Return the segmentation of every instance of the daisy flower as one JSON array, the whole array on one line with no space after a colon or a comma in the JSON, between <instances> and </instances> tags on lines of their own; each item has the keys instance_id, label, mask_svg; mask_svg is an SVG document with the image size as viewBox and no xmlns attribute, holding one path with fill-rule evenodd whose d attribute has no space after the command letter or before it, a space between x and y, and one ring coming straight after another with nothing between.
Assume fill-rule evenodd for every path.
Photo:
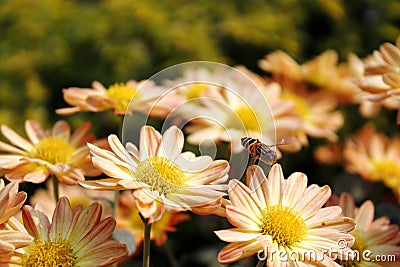
<instances>
[{"instance_id":1,"label":"daisy flower","mask_svg":"<svg viewBox=\"0 0 400 267\"><path fill-rule=\"evenodd\" d=\"M191 152L181 152L184 144L184 136L180 129L174 126L168 129L162 135L149 125L141 127L139 150L134 144L127 142L126 149L115 135L109 135L108 140L112 151L105 150L89 144L92 157L93 164L111 178L93 181L83 181L79 184L85 187L95 189L131 190L139 210L143 217L147 219L150 224L160 219L165 210L169 212L200 209L221 201L227 186L223 184L228 178L227 173L229 169L228 161L222 160L213 160L208 156L197 157Z\"/></svg>"},{"instance_id":2,"label":"daisy flower","mask_svg":"<svg viewBox=\"0 0 400 267\"><path fill-rule=\"evenodd\" d=\"M72 210L67 197L61 197L56 207L51 223L45 214L38 210L34 209L30 206L24 206L22 213L23 222L27 231L34 239L31 244L25 247L18 249L16 255L9 261L15 266L108 266L125 258L128 252L125 245L117 241L110 239L115 227L115 220L110 217L101 219L102 211L101 205L97 203L92 204L84 210L80 206Z\"/></svg>"},{"instance_id":3,"label":"daisy flower","mask_svg":"<svg viewBox=\"0 0 400 267\"><path fill-rule=\"evenodd\" d=\"M394 224L390 224L390 220L385 217L374 219L374 204L370 201L365 201L358 209L355 205L354 200L350 194L346 193L342 193L338 202L338 204L343 208L343 215L355 219L356 223L355 229L349 233L355 237L355 243L351 248L359 253L359 259L350 261L339 261L340 265L345 267L350 266L356 267L383 266L398 266L398 262L400 258L400 237L399 226ZM388 255L395 256L389 261L380 261L377 257L388 256Z\"/></svg>"},{"instance_id":4,"label":"daisy flower","mask_svg":"<svg viewBox=\"0 0 400 267\"><path fill-rule=\"evenodd\" d=\"M264 251L268 266L337 266L333 260L324 253L338 248L338 240L347 240L352 246L354 239L348 232L354 229L354 223L352 219L340 216L342 209L337 206L322 208L331 195L330 187L326 186L320 187L316 185L307 186L307 177L301 173L293 173L288 179L284 179L280 164L273 164L267 179L259 166L249 167L247 174L247 186L237 180L230 180L229 185L229 198L232 204L226 206L227 220L237 228L215 231L216 235L222 240L230 243L221 250L218 256L219 263L226 264L249 257L257 253L260 257L260 251ZM314 258L309 252L314 252Z\"/></svg>"},{"instance_id":5,"label":"daisy flower","mask_svg":"<svg viewBox=\"0 0 400 267\"><path fill-rule=\"evenodd\" d=\"M299 65L296 61L283 51L276 51L265 56L265 58L259 61L260 68L268 72L272 75L274 81L278 82L284 89L296 92L304 90L316 90L321 91L333 98L338 99L340 103L356 103L358 102L361 91L353 82L353 75L352 70L348 65L338 64L338 55L336 51L332 50L327 50L311 60Z\"/></svg>"},{"instance_id":6,"label":"daisy flower","mask_svg":"<svg viewBox=\"0 0 400 267\"><path fill-rule=\"evenodd\" d=\"M139 211L136 205L135 200L133 196L130 191L125 191L120 195L119 199L117 211L117 227L121 229L127 229L135 237L136 251L138 251L140 244L142 244L144 237L144 227L142 219L140 218ZM182 222L190 219L189 215L183 212L164 212L160 219L154 223L153 222L150 239L155 241L156 246L162 246L167 240L167 234L170 232L175 232L176 230L175 226Z\"/></svg>"},{"instance_id":7,"label":"daisy flower","mask_svg":"<svg viewBox=\"0 0 400 267\"><path fill-rule=\"evenodd\" d=\"M139 82L132 80L125 83L116 83L107 88L99 82L95 80L92 84L92 88L80 88L74 87L63 90L64 97L65 101L73 107L63 108L56 110L56 114L69 115L78 112L84 111L99 112L107 110L111 110L117 115L129 114L136 111L160 117L165 117L172 108L181 101L173 92L164 96L166 89L155 85L152 81L144 80Z\"/></svg>"},{"instance_id":8,"label":"daisy flower","mask_svg":"<svg viewBox=\"0 0 400 267\"><path fill-rule=\"evenodd\" d=\"M7 126L1 125L1 131L5 137L9 140L10 144L0 142L0 150L7 152L9 153L0 155L0 172L4 173L6 178L10 180L17 180L21 182L43 183L50 175L54 175L62 183L69 185L74 185L80 180L84 180L84 176L96 176L102 173L95 169L91 163L86 142L95 142L95 137L87 133L92 125L88 122L81 125L76 131L71 134L71 129L67 122L63 121L59 121L55 123L52 129L46 131L37 121L28 120L25 124L26 132L29 138L29 141L19 135ZM102 140L96 142L101 146Z\"/></svg>"},{"instance_id":9,"label":"daisy flower","mask_svg":"<svg viewBox=\"0 0 400 267\"><path fill-rule=\"evenodd\" d=\"M382 133L378 133L372 125L367 124L352 138L347 139L344 146L343 155L345 163L345 168L348 172L359 175L365 179L372 182L382 182L394 192L400 202L400 168L399 164L400 158L400 138L397 136L390 139Z\"/></svg>"},{"instance_id":10,"label":"daisy flower","mask_svg":"<svg viewBox=\"0 0 400 267\"><path fill-rule=\"evenodd\" d=\"M0 178L0 226L7 221L11 217L15 215L21 208L27 198L27 194L24 192L18 192L18 182L14 181L11 182L5 186L4 180Z\"/></svg>"}]
</instances>

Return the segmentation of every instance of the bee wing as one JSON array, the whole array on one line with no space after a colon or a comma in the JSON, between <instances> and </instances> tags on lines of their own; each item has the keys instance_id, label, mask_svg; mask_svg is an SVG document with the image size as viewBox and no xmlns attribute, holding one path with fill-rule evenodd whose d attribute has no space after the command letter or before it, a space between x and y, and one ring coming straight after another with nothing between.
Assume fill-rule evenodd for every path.
<instances>
[{"instance_id":1,"label":"bee wing","mask_svg":"<svg viewBox=\"0 0 400 267\"><path fill-rule=\"evenodd\" d=\"M275 162L277 155L278 154L267 145L263 144L257 147L260 156L260 160L267 164L272 164Z\"/></svg>"}]
</instances>

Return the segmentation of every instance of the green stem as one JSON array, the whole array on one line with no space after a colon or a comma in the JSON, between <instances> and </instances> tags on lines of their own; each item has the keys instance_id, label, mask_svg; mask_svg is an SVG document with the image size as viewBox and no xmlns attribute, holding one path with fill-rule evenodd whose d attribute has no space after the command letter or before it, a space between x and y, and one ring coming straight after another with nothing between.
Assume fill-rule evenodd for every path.
<instances>
[{"instance_id":1,"label":"green stem","mask_svg":"<svg viewBox=\"0 0 400 267\"><path fill-rule=\"evenodd\" d=\"M265 266L265 261L263 260L259 260L259 261L256 266L257 267L261 267Z\"/></svg>"},{"instance_id":2,"label":"green stem","mask_svg":"<svg viewBox=\"0 0 400 267\"><path fill-rule=\"evenodd\" d=\"M144 219L146 220L143 220L144 226L144 232L143 251L143 262L142 266L145 267L150 267L150 240L151 226L152 225L147 223L148 220Z\"/></svg>"},{"instance_id":3,"label":"green stem","mask_svg":"<svg viewBox=\"0 0 400 267\"><path fill-rule=\"evenodd\" d=\"M53 192L56 204L58 202L59 198L59 184L57 179L55 175L51 175L51 177L53 184Z\"/></svg>"},{"instance_id":4,"label":"green stem","mask_svg":"<svg viewBox=\"0 0 400 267\"><path fill-rule=\"evenodd\" d=\"M167 242L164 246L164 248L166 252L167 256L171 266L174 267L178 267L178 265L177 261L174 256L170 246L168 246L168 240Z\"/></svg>"}]
</instances>

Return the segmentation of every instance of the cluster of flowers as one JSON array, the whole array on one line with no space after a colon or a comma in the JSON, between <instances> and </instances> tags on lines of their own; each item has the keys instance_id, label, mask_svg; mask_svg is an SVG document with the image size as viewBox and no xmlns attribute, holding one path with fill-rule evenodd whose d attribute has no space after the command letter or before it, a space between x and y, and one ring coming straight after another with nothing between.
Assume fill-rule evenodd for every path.
<instances>
[{"instance_id":1,"label":"cluster of flowers","mask_svg":"<svg viewBox=\"0 0 400 267\"><path fill-rule=\"evenodd\" d=\"M246 184L235 178L228 182L230 166L225 159L214 160L209 156L198 156L188 151L182 152L185 141L185 134L176 126L169 127L163 134L148 125L141 127L139 145L127 142L124 146L117 135L111 135L106 139L97 139L89 133L90 123L85 123L73 132L65 121L59 121L48 131L39 122L27 121L25 127L29 142L4 124L0 130L10 143L0 142L0 150L8 153L0 155L0 175L11 181L5 187L3 179L0 185L0 264L7 266L106 266L125 259L135 251L128 249L129 245L113 239L115 227L129 230L139 245L145 237L143 232L146 225L153 225L152 238L158 246L165 242L167 232L174 231L176 224L188 219L187 210L202 215L214 214L225 217L235 228L215 232L220 239L230 243L221 250L218 256L219 263L226 264L241 260L264 250L268 266L381 266L342 257L352 250L370 250L376 255L388 253L400 259L400 229L384 217L374 220L374 205L368 200L357 210L351 195L345 194L335 201L328 186L307 185L307 177L301 173L294 173L285 179L280 164L273 164L267 176L260 167L251 165L246 172ZM278 159L285 152L296 152L308 144L308 137L324 138L333 142L338 141L337 132L343 124L343 116L335 109L341 104L359 104L361 113L366 116L374 115L380 106L399 109L400 61L400 38L396 45L385 43L370 57L362 60L352 55L347 65L338 65L338 55L333 51L328 51L301 66L281 50L270 54L259 62L262 69L268 72L270 78L264 78L240 66L233 71L213 72L203 68L189 71L177 80L167 81L162 86L148 81L120 83L107 88L95 81L91 88L69 88L64 90L64 100L73 107L58 109L57 114L67 115L83 111L97 112L111 110L117 115L126 115L136 111L165 120L173 114L174 120L188 121L186 141L198 145L205 139L229 142L233 153L243 150L239 140L245 135L273 145L274 140L290 140L290 144L277 148ZM372 181L383 181L400 200L400 141L396 138L390 139L367 124L354 139L347 140L344 145L320 149L315 153L320 162L331 163L343 160L346 169ZM292 252L298 255L311 250L322 254L329 250L338 252L330 257L315 259L290 259L285 265L267 253ZM18 183L29 182L37 184L43 183L51 177L54 184L46 184L50 193L38 189L30 200L34 206L23 205L27 197L26 192L18 192ZM113 205L113 191L123 191ZM109 177L95 180L85 178L102 174ZM53 203L45 198L52 194L58 201ZM340 247L338 240L344 240L349 247ZM381 264L396 266L396 261Z\"/></svg>"}]
</instances>

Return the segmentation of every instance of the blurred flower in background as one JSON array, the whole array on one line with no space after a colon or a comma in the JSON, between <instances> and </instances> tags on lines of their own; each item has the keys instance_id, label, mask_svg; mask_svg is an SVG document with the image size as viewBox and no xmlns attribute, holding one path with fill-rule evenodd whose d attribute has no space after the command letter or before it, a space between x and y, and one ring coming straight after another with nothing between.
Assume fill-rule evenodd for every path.
<instances>
[{"instance_id":1,"label":"blurred flower in background","mask_svg":"<svg viewBox=\"0 0 400 267\"><path fill-rule=\"evenodd\" d=\"M23 182L41 183L45 181L50 175L54 175L60 182L69 185L73 185L85 179L85 176L96 176L102 173L93 167L89 155L89 151L86 145L87 142L92 142L97 144L103 146L105 140L97 140L93 134L87 134L92 124L89 122L84 123L75 131L71 135L71 130L69 124L64 121L59 121L55 123L52 129L45 130L39 122L30 120L25 122L26 135L28 135L29 141L22 137L7 126L1 125L1 131L11 144L10 145L0 141L0 150L7 152L8 154L0 155L0 172L4 174L7 179Z\"/></svg>"},{"instance_id":2,"label":"blurred flower in background","mask_svg":"<svg viewBox=\"0 0 400 267\"><path fill-rule=\"evenodd\" d=\"M361 266L371 266L371 262L374 262L375 266L397 266L400 255L400 235L399 226L394 224L390 224L390 220L385 217L374 218L374 214L375 208L373 202L369 200L364 202L359 208L355 205L353 197L347 193L342 193L340 197L331 202L332 205L339 205L343 210L343 216L349 217L355 219L356 225L354 230L350 232L354 237L355 239L354 245L350 249L356 250L360 255L359 260L349 260L337 261L342 266L352 266L356 267ZM389 255L394 258L389 258Z\"/></svg>"},{"instance_id":3,"label":"blurred flower in background","mask_svg":"<svg viewBox=\"0 0 400 267\"><path fill-rule=\"evenodd\" d=\"M369 181L374 182L383 182L387 187L391 189L400 202L400 167L399 163L400 159L400 141L399 137L388 138L385 134L377 132L372 125L366 125L362 128L361 128L353 138L348 138L344 144L343 155L345 163L344 166L347 171L357 174Z\"/></svg>"}]
</instances>

